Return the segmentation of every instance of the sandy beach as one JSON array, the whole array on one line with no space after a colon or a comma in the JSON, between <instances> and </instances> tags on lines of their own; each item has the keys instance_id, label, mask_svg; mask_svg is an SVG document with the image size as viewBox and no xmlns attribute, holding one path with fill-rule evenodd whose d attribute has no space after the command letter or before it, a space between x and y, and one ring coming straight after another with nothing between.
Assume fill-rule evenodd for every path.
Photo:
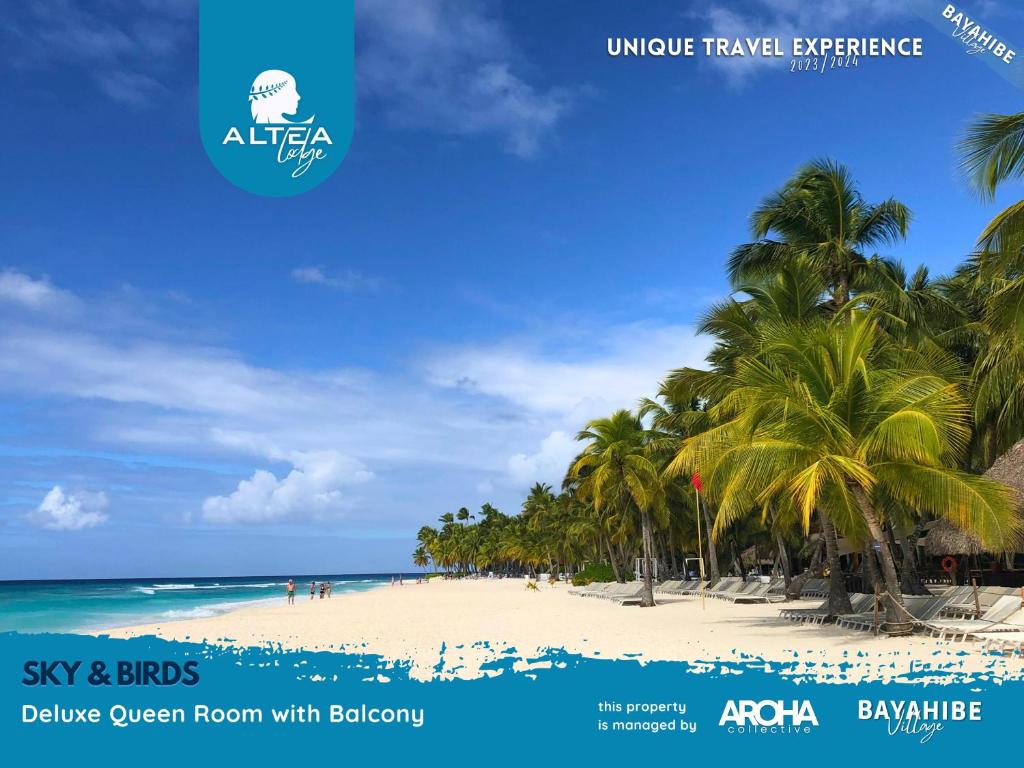
<instances>
[{"instance_id":1,"label":"sandy beach","mask_svg":"<svg viewBox=\"0 0 1024 768\"><path fill-rule=\"evenodd\" d=\"M488 673L480 665L500 657L515 657L517 671L551 664L540 659L550 648L594 658L634 658L640 661L678 660L698 663L710 670L731 662L766 664L777 671L835 682L893 678L930 669L943 675L1020 677L1024 671L1022 660L983 653L980 645L937 640L922 636L891 638L825 626L801 626L778 617L782 605L733 605L719 600L665 596L654 610L619 606L608 601L570 595L567 586L542 584L537 591L526 590L524 581L483 579L386 586L359 593L336 593L332 599L299 599L291 607L282 596L279 604L248 607L219 616L113 629L95 633L121 637L152 635L172 640L248 646L272 644L286 648L378 654L390 661L409 664L415 678L476 678ZM815 606L820 600L803 600L802 605Z\"/></svg>"}]
</instances>

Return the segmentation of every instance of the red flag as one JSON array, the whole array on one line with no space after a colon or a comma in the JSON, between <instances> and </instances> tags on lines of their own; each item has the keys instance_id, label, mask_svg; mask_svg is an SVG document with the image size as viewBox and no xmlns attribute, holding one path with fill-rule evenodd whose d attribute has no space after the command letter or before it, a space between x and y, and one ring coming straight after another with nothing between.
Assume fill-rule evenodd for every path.
<instances>
[{"instance_id":1,"label":"red flag","mask_svg":"<svg viewBox=\"0 0 1024 768\"><path fill-rule=\"evenodd\" d=\"M695 489L699 492L703 492L704 490L699 474L696 473L691 476L691 483Z\"/></svg>"}]
</instances>

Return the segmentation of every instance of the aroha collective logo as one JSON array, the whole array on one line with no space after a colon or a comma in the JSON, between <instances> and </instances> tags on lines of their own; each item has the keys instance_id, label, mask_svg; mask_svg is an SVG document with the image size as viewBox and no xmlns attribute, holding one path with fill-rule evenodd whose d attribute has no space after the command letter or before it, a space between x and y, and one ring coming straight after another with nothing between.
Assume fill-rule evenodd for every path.
<instances>
[{"instance_id":1,"label":"aroha collective logo","mask_svg":"<svg viewBox=\"0 0 1024 768\"><path fill-rule=\"evenodd\" d=\"M288 196L305 192L324 182L339 167L350 145L354 123L354 57L353 0L297 0L284 6L277 0L201 0L199 46L199 126L203 146L213 165L230 182L247 191L267 196Z\"/></svg>"},{"instance_id":2,"label":"aroha collective logo","mask_svg":"<svg viewBox=\"0 0 1024 768\"><path fill-rule=\"evenodd\" d=\"M244 130L234 125L227 128L222 144L242 148L256 148L266 156L267 148L272 149L276 163L290 173L291 178L296 179L304 175L315 163L326 159L333 141L327 128L317 124L315 114L303 120L288 118L298 114L301 97L298 91L295 78L285 70L271 69L260 73L252 83L248 97L253 124Z\"/></svg>"}]
</instances>

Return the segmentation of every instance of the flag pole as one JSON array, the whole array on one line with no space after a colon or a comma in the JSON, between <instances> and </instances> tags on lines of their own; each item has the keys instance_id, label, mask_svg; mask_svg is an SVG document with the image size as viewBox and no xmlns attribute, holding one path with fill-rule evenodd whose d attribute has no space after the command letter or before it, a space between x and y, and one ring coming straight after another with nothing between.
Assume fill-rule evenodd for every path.
<instances>
[{"instance_id":1,"label":"flag pole","mask_svg":"<svg viewBox=\"0 0 1024 768\"><path fill-rule=\"evenodd\" d=\"M696 510L698 537L699 567L699 577L701 581L700 588L702 610L706 610L705 603L705 580L704 582L705 570L702 548L701 518L700 497L700 493L695 483L694 487L695 491L697 511Z\"/></svg>"}]
</instances>

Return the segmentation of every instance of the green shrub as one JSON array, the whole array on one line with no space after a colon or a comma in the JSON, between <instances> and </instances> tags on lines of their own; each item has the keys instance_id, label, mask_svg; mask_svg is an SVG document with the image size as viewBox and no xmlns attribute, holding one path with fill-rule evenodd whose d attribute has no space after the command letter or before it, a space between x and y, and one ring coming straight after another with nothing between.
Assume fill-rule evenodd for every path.
<instances>
[{"instance_id":1,"label":"green shrub","mask_svg":"<svg viewBox=\"0 0 1024 768\"><path fill-rule=\"evenodd\" d=\"M615 580L614 572L610 564L602 563L588 563L583 570L574 575L572 580L573 586L583 586L595 582L611 582Z\"/></svg>"}]
</instances>

